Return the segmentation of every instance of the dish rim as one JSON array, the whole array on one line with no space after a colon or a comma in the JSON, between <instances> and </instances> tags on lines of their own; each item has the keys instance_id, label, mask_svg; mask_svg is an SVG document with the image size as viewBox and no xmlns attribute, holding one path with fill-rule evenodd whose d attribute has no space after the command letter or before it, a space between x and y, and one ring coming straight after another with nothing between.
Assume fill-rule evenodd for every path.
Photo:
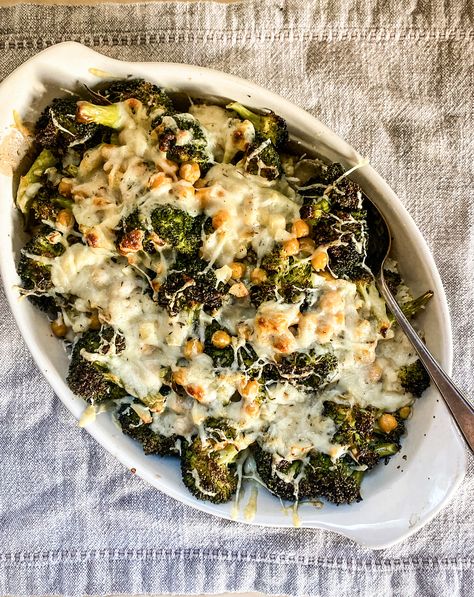
<instances>
[{"instance_id":1,"label":"dish rim","mask_svg":"<svg viewBox=\"0 0 474 597\"><path fill-rule=\"evenodd\" d=\"M123 73L127 70L132 73L146 68L179 71L184 79L192 71L199 81L208 77L213 80L219 79L242 90L242 95L249 96L265 94L265 105L271 108L275 105L282 106L285 112L291 112L290 127L306 122L311 136L306 142L317 139L323 143L328 139L328 151L337 147L342 148L349 161L357 162L362 158L354 149L312 115L285 99L254 83L217 70L187 64L159 62L128 62L107 57L81 44L74 42L64 42L50 47L37 54L22 64L0 84L0 97L11 84L21 80L21 76L35 65L41 65L47 59L58 64L67 59L68 50L73 52L75 63L100 64L103 70L110 70ZM37 365L68 410L78 419L86 406L84 402L65 390L65 383L57 371L50 371L50 361L42 352L26 323L16 292L7 282L12 280L11 265L6 254L12 255L4 234L0 234L0 270L9 304L21 333ZM457 469L451 478L450 487L434 507L403 531L393 532L391 538L370 540L371 526L364 539L364 533L349 532L347 528L322 521L306 521L304 527L327 529L351 538L364 546L378 549L388 547L406 538L430 521L451 498L462 480L465 469L464 444L450 417L448 428L452 436L452 449L457 451L458 461ZM382 194L395 203L395 207L409 231L409 235L429 270L435 286L437 304L444 322L443 332L448 341L440 360L449 374L452 367L452 342L451 325L446 298L439 274L430 251L421 233L397 196L370 165L363 169L377 184ZM231 520L231 515L218 511L214 505L206 502L200 502L190 495L184 487L181 492L173 490L162 481L142 470L138 474L163 492L184 503L205 512ZM123 448L116 449L116 442L104 435L104 431L95 422L86 429L100 444L129 468L134 468L134 455ZM241 521L247 523L273 527L292 527L291 520L287 524L256 521ZM0 201L0 214L7 217L9 209ZM0 143L5 135L0 127ZM0 227L6 226L3 216Z\"/></svg>"}]
</instances>

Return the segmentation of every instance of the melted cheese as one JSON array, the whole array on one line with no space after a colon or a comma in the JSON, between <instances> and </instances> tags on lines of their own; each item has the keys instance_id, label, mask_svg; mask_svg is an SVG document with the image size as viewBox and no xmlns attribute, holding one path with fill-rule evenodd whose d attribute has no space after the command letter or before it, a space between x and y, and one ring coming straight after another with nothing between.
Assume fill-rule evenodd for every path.
<instances>
[{"instance_id":1,"label":"melted cheese","mask_svg":"<svg viewBox=\"0 0 474 597\"><path fill-rule=\"evenodd\" d=\"M159 205L172 204L194 216L203 214L211 218L224 214L220 226L203 236L202 257L214 266L219 282L231 282L231 263L253 249L259 260L277 244L293 238L291 226L299 217L300 198L285 179L272 182L258 176L247 175L242 169L227 162L254 139L253 125L233 118L232 114L219 106L193 105L189 111L206 130L210 155L215 164L205 175L199 194L190 182L179 179L178 170L155 145L144 114L127 115L116 145L102 145L87 152L79 165L77 177L72 180L73 212L83 240L69 245L58 232L66 250L60 257L48 260L55 294L68 297L68 306L63 308L63 320L76 334L88 328L92 312L126 339L124 351L104 354L83 354L84 358L103 362L112 376L131 396L144 400L139 416L152 424L153 431L168 436L175 434L188 439L203 432L202 423L208 416L229 418L242 432L235 441L241 451L257 440L263 448L286 460L302 459L313 449L338 458L346 449L331 442L335 431L334 421L322 416L323 401L342 399L391 411L411 402L411 397L402 391L395 371L415 358L402 332L389 330L383 338L380 330L387 317L383 302L372 287L361 297L354 283L313 275L303 313L301 303L289 304L281 299L265 302L256 309L245 295L229 294L214 319L233 335L233 347L235 352L247 342L258 357L257 369L295 351L322 354L330 350L338 357L339 367L333 381L319 393L281 381L266 388L266 398L260 403L248 390L250 380L240 368L237 357L229 368L215 368L210 357L204 354L185 360L183 346L190 337L205 341L205 330L213 318L200 310L196 323L185 310L173 318L154 301L150 288L150 272L163 282L175 253L167 246L151 256L139 253L125 257L116 249L116 231L121 219L139 208L141 216L149 225L151 212ZM165 399L160 393L165 377L173 377L174 389ZM184 132L177 143L189 143L192 133ZM168 128L177 128L173 118L165 117ZM251 517L254 499L253 493L246 514ZM244 287L249 281L248 271L243 279Z\"/></svg>"},{"instance_id":2,"label":"melted cheese","mask_svg":"<svg viewBox=\"0 0 474 597\"><path fill-rule=\"evenodd\" d=\"M226 212L228 218L222 226L204 240L202 253L204 258L220 265L228 264L235 259L244 257L250 246L256 251L259 259L273 248L276 235L280 241L285 239L285 235L277 234L283 230L271 228L271 224L275 217L281 216L280 221L290 224L299 218L299 207L289 190L287 195L274 186L269 186L265 179L255 176L243 176L241 171L231 164L217 164L208 172L205 179L210 188L205 201L204 213L211 217L222 211Z\"/></svg>"}]
</instances>

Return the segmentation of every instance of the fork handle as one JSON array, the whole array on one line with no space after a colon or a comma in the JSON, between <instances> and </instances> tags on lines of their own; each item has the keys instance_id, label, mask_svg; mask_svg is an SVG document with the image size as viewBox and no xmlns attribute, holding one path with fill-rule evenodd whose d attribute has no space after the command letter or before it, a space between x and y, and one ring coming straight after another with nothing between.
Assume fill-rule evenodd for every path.
<instances>
[{"instance_id":1,"label":"fork handle","mask_svg":"<svg viewBox=\"0 0 474 597\"><path fill-rule=\"evenodd\" d=\"M459 429L470 449L474 453L474 408L467 400L441 368L404 314L388 288L382 276L377 276L376 283L378 288L387 305L403 331L410 341L429 375L448 407Z\"/></svg>"}]
</instances>

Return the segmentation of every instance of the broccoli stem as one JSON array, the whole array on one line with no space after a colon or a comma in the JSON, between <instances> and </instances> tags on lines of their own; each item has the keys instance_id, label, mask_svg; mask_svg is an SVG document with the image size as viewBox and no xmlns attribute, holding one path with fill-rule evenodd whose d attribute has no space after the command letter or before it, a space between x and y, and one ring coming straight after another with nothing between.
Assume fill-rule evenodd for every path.
<instances>
[{"instance_id":1,"label":"broccoli stem","mask_svg":"<svg viewBox=\"0 0 474 597\"><path fill-rule=\"evenodd\" d=\"M86 101L77 101L76 119L78 122L87 124L94 123L115 129L119 129L123 127L125 119L125 111L124 107L121 103L117 103L103 106L99 105L96 105Z\"/></svg>"},{"instance_id":2,"label":"broccoli stem","mask_svg":"<svg viewBox=\"0 0 474 597\"><path fill-rule=\"evenodd\" d=\"M43 149L37 157L28 171L25 176L21 177L17 192L16 201L17 206L23 214L27 214L29 209L30 202L35 196L41 185L40 181L46 170L57 163L57 159L51 151L47 149ZM33 187L30 185L36 185Z\"/></svg>"},{"instance_id":3,"label":"broccoli stem","mask_svg":"<svg viewBox=\"0 0 474 597\"><path fill-rule=\"evenodd\" d=\"M401 308L404 314L408 319L412 317L425 307L430 300L434 295L433 291L429 290L417 298L402 305Z\"/></svg>"},{"instance_id":4,"label":"broccoli stem","mask_svg":"<svg viewBox=\"0 0 474 597\"><path fill-rule=\"evenodd\" d=\"M382 443L375 446L374 450L380 458L391 456L397 453L400 448L397 444L393 443Z\"/></svg>"},{"instance_id":5,"label":"broccoli stem","mask_svg":"<svg viewBox=\"0 0 474 597\"><path fill-rule=\"evenodd\" d=\"M226 106L227 109L235 111L242 118L248 120L253 124L255 128L260 128L261 124L261 117L257 114L251 111L241 104L237 102L232 102Z\"/></svg>"}]
</instances>

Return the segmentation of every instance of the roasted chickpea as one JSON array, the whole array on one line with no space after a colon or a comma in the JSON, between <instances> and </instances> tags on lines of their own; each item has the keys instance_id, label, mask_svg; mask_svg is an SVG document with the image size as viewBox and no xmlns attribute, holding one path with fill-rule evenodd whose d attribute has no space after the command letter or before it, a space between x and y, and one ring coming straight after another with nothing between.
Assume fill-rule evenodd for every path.
<instances>
[{"instance_id":1,"label":"roasted chickpea","mask_svg":"<svg viewBox=\"0 0 474 597\"><path fill-rule=\"evenodd\" d=\"M383 413L380 417L378 421L380 428L383 432L388 434L397 428L398 424L396 419L393 415L388 413Z\"/></svg>"},{"instance_id":2,"label":"roasted chickpea","mask_svg":"<svg viewBox=\"0 0 474 597\"><path fill-rule=\"evenodd\" d=\"M315 271L319 271L324 269L328 264L328 256L325 250L320 249L316 250L312 256L311 261L312 266Z\"/></svg>"},{"instance_id":3,"label":"roasted chickpea","mask_svg":"<svg viewBox=\"0 0 474 597\"><path fill-rule=\"evenodd\" d=\"M251 272L250 277L253 283L259 284L264 282L267 280L267 276L266 271L260 268L256 268Z\"/></svg>"},{"instance_id":4,"label":"roasted chickpea","mask_svg":"<svg viewBox=\"0 0 474 597\"><path fill-rule=\"evenodd\" d=\"M286 255L291 256L297 255L299 252L300 248L300 244L298 240L299 239L294 238L286 241L283 244L283 251Z\"/></svg>"},{"instance_id":5,"label":"roasted chickpea","mask_svg":"<svg viewBox=\"0 0 474 597\"><path fill-rule=\"evenodd\" d=\"M237 282L230 287L229 292L232 295L238 298L242 298L248 296L249 292L245 285L241 282Z\"/></svg>"},{"instance_id":6,"label":"roasted chickpea","mask_svg":"<svg viewBox=\"0 0 474 597\"><path fill-rule=\"evenodd\" d=\"M411 407L409 406L405 406L401 408L400 407L399 413L400 417L405 420L406 419L410 416L411 412Z\"/></svg>"},{"instance_id":7,"label":"roasted chickpea","mask_svg":"<svg viewBox=\"0 0 474 597\"><path fill-rule=\"evenodd\" d=\"M297 238L307 237L310 231L309 225L304 221L304 220L300 219L294 222L292 226L292 232L296 237Z\"/></svg>"},{"instance_id":8,"label":"roasted chickpea","mask_svg":"<svg viewBox=\"0 0 474 597\"><path fill-rule=\"evenodd\" d=\"M220 210L213 216L212 221L212 225L214 229L217 229L224 225L230 218L230 213L226 210Z\"/></svg>"},{"instance_id":9,"label":"roasted chickpea","mask_svg":"<svg viewBox=\"0 0 474 597\"><path fill-rule=\"evenodd\" d=\"M58 213L56 217L56 223L61 226L65 228L72 228L74 224L74 217L71 211L67 209L63 209L58 212Z\"/></svg>"},{"instance_id":10,"label":"roasted chickpea","mask_svg":"<svg viewBox=\"0 0 474 597\"><path fill-rule=\"evenodd\" d=\"M66 336L67 332L67 327L62 320L63 319L59 319L52 322L51 322L50 326L52 331L55 336L61 338Z\"/></svg>"},{"instance_id":11,"label":"roasted chickpea","mask_svg":"<svg viewBox=\"0 0 474 597\"><path fill-rule=\"evenodd\" d=\"M237 280L241 279L245 274L246 268L245 264L238 262L233 262L229 265L232 271L231 275L232 279Z\"/></svg>"},{"instance_id":12,"label":"roasted chickpea","mask_svg":"<svg viewBox=\"0 0 474 597\"><path fill-rule=\"evenodd\" d=\"M183 163L180 167L179 172L179 177L192 184L196 183L199 179L201 174L199 165L194 162Z\"/></svg>"},{"instance_id":13,"label":"roasted chickpea","mask_svg":"<svg viewBox=\"0 0 474 597\"><path fill-rule=\"evenodd\" d=\"M58 186L58 190L60 194L66 197L70 197L71 196L73 183L72 179L64 178L62 178Z\"/></svg>"},{"instance_id":14,"label":"roasted chickpea","mask_svg":"<svg viewBox=\"0 0 474 597\"><path fill-rule=\"evenodd\" d=\"M222 330L217 330L212 336L211 341L213 345L217 348L221 349L225 348L229 345L231 341L231 337L226 331Z\"/></svg>"}]
</instances>

